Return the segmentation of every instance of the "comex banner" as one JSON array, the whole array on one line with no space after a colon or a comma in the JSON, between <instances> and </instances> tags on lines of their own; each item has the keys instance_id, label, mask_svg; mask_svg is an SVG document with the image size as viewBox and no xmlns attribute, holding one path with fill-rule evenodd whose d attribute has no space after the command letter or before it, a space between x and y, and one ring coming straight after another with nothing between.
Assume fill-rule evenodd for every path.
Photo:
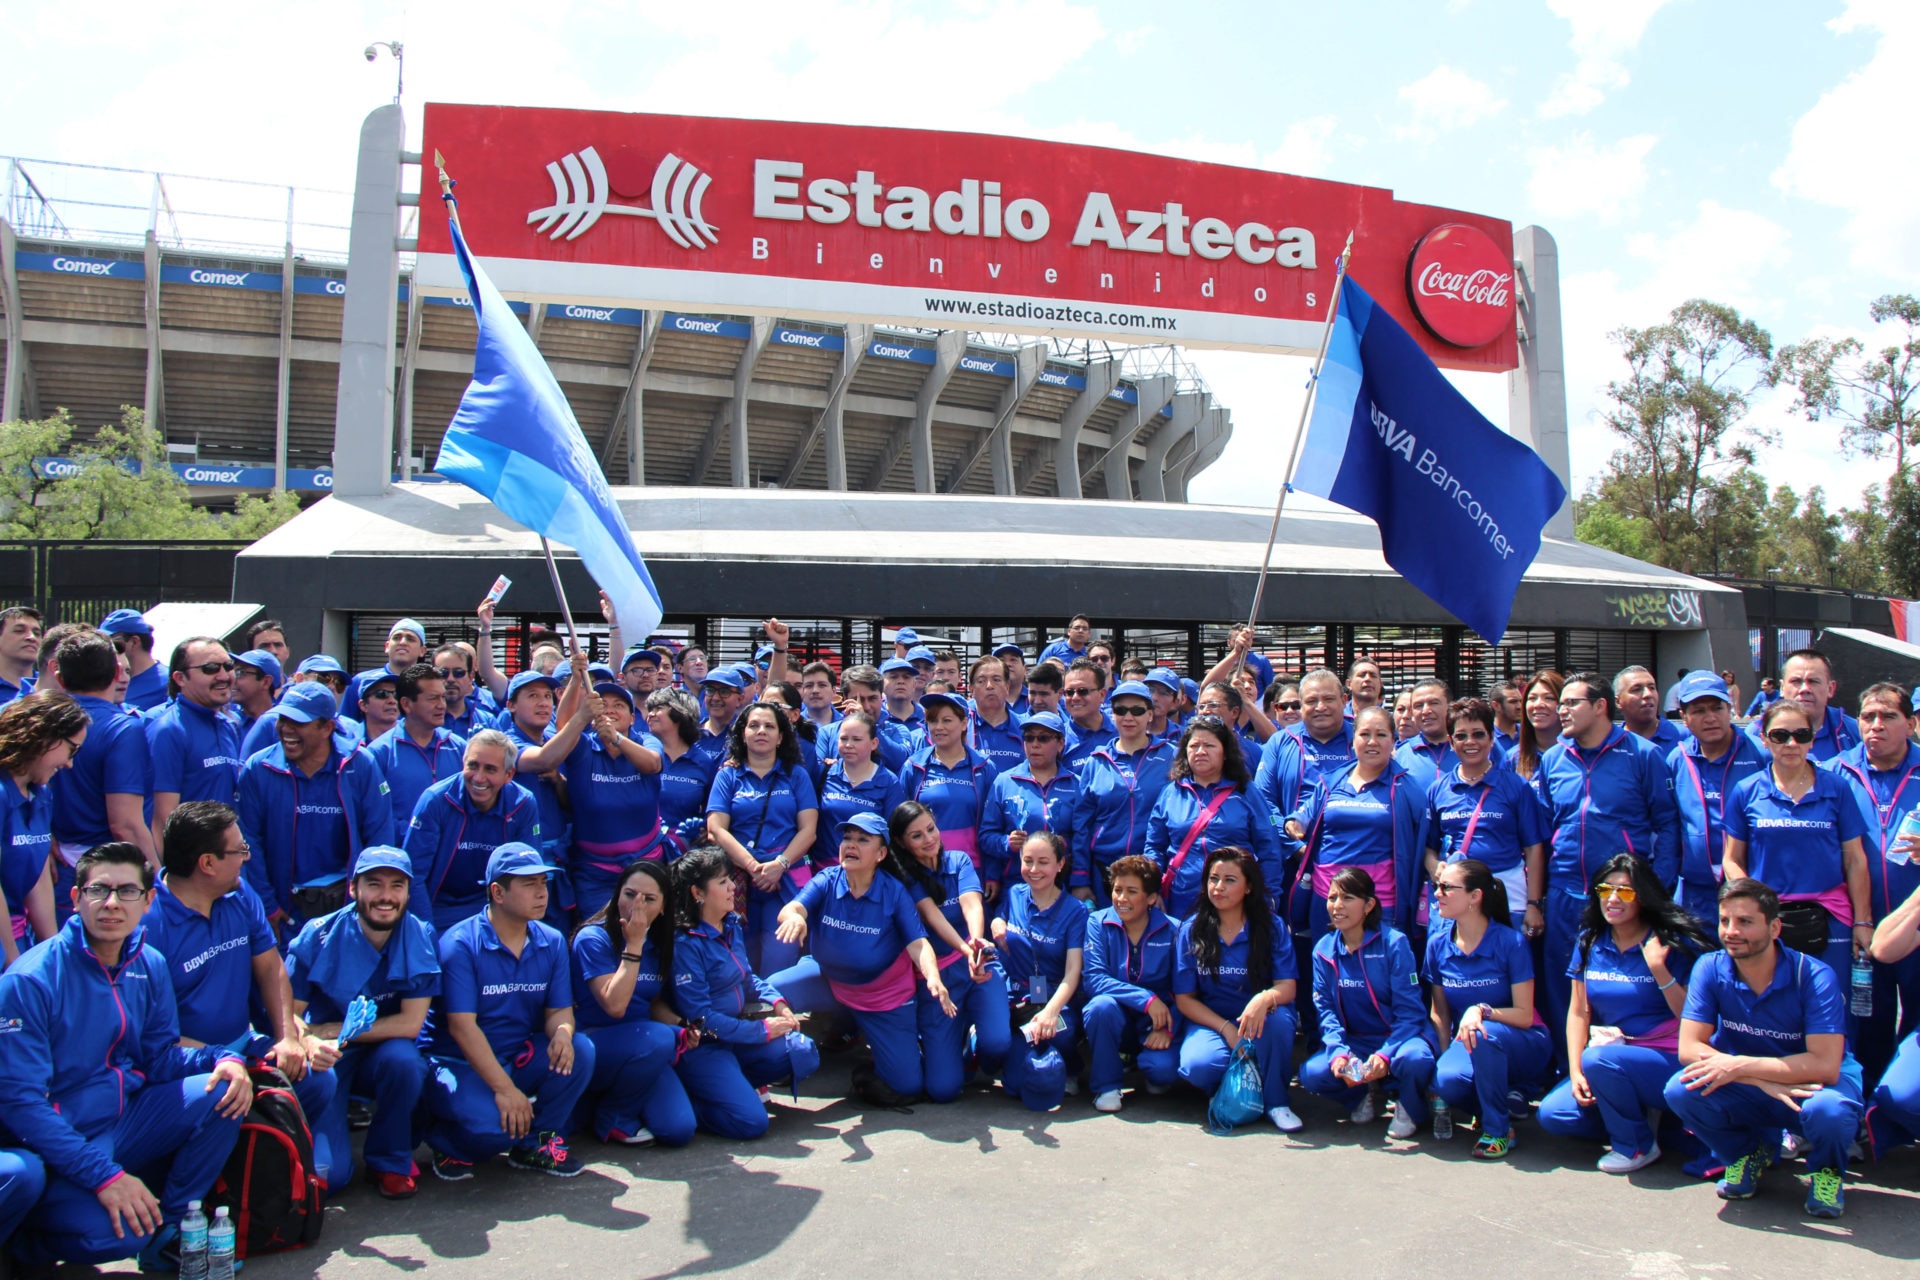
<instances>
[{"instance_id":1,"label":"comex banner","mask_svg":"<svg viewBox=\"0 0 1920 1280\"><path fill-rule=\"evenodd\" d=\"M441 152L460 186L465 231L503 293L524 298L879 322L1308 353L1317 350L1336 258L1348 232L1355 233L1354 275L1442 366L1499 371L1516 366L1511 226L1497 219L1400 201L1385 190L1101 148L971 134L587 111L428 104L422 154ZM423 218L416 278L422 287L462 289L444 218Z\"/></svg>"}]
</instances>

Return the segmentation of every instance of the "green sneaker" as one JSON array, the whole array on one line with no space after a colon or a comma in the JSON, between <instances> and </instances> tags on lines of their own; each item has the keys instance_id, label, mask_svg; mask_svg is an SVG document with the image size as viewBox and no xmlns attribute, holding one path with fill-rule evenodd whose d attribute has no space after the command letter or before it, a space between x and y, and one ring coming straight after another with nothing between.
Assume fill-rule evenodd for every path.
<instances>
[{"instance_id":1,"label":"green sneaker","mask_svg":"<svg viewBox=\"0 0 1920 1280\"><path fill-rule=\"evenodd\" d=\"M1844 1213L1844 1195L1842 1174L1836 1169L1822 1168L1813 1171L1805 1204L1805 1213L1811 1217L1834 1219L1839 1218Z\"/></svg>"},{"instance_id":2,"label":"green sneaker","mask_svg":"<svg viewBox=\"0 0 1920 1280\"><path fill-rule=\"evenodd\" d=\"M1757 1191L1761 1176L1772 1163L1772 1156L1762 1148L1727 1164L1725 1173L1715 1187L1721 1199L1740 1200L1752 1198Z\"/></svg>"},{"instance_id":3,"label":"green sneaker","mask_svg":"<svg viewBox=\"0 0 1920 1280\"><path fill-rule=\"evenodd\" d=\"M1509 1155L1514 1146L1513 1138L1509 1136L1494 1137L1483 1134L1478 1139L1471 1153L1475 1158L1485 1160L1500 1160Z\"/></svg>"}]
</instances>

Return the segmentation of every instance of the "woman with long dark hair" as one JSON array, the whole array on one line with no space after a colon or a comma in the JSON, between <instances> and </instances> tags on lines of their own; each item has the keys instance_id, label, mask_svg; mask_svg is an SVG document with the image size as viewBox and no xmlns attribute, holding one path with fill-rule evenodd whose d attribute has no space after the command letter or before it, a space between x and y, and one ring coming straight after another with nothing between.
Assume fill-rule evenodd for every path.
<instances>
[{"instance_id":1,"label":"woman with long dark hair","mask_svg":"<svg viewBox=\"0 0 1920 1280\"><path fill-rule=\"evenodd\" d=\"M1289 929L1273 915L1260 860L1245 847L1229 846L1207 852L1200 877L1206 891L1176 934L1173 987L1177 1007L1187 1025L1180 1041L1180 1077L1210 1096L1242 1040L1250 1041L1262 1079L1267 1116L1281 1132L1297 1132L1303 1124L1291 1108L1288 1090L1298 1018L1294 1005L1298 972Z\"/></svg>"},{"instance_id":2,"label":"woman with long dark hair","mask_svg":"<svg viewBox=\"0 0 1920 1280\"><path fill-rule=\"evenodd\" d=\"M1547 814L1536 793L1513 769L1503 767L1494 756L1495 713L1492 705L1478 698L1456 700L1448 710L1448 732L1458 764L1437 778L1428 790L1428 838L1425 858L1426 878L1430 884L1442 863L1472 857L1486 863L1507 887L1509 903L1524 903L1523 932L1530 938L1542 936L1545 924Z\"/></svg>"},{"instance_id":3,"label":"woman with long dark hair","mask_svg":"<svg viewBox=\"0 0 1920 1280\"><path fill-rule=\"evenodd\" d=\"M1080 991L1089 912L1085 902L1066 891L1072 862L1065 841L1053 831L1037 831L1028 837L1018 854L1019 881L1000 897L991 926L993 940L1004 956L1011 1007L1010 1017L1036 1052L1050 1046L1066 1058L1073 1051L1079 1032L1079 1011L1084 1002ZM1030 1055L1018 1049L1009 1052L1003 1070L1003 1087L1010 1096L1022 1097Z\"/></svg>"},{"instance_id":4,"label":"woman with long dark hair","mask_svg":"<svg viewBox=\"0 0 1920 1280\"><path fill-rule=\"evenodd\" d=\"M1162 898L1169 917L1185 918L1205 898L1203 868L1213 850L1230 847L1249 852L1261 864L1263 891L1277 896L1285 880L1278 836L1265 801L1249 792L1250 776L1243 751L1233 730L1216 716L1200 715L1189 721L1168 772L1168 783L1161 791L1149 818L1145 854L1163 868Z\"/></svg>"},{"instance_id":5,"label":"woman with long dark hair","mask_svg":"<svg viewBox=\"0 0 1920 1280\"><path fill-rule=\"evenodd\" d=\"M664 864L637 859L622 871L603 910L574 933L571 951L579 1030L592 1040L596 1053L592 1080L582 1097L579 1116L603 1143L639 1144L657 1140L665 1146L683 1146L692 1139L696 1123L692 1103L672 1067L683 1035L696 1044L698 1034L684 1028L667 998L667 983L672 973L673 925L671 880Z\"/></svg>"},{"instance_id":6,"label":"woman with long dark hair","mask_svg":"<svg viewBox=\"0 0 1920 1280\"><path fill-rule=\"evenodd\" d=\"M1444 1047L1436 1067L1435 1092L1448 1106L1479 1115L1481 1133L1472 1154L1480 1159L1502 1159L1513 1149L1508 1091L1539 1083L1550 1068L1553 1050L1546 1027L1534 1006L1534 968L1528 943L1512 925L1505 884L1481 861L1471 858L1441 866L1434 883L1439 915L1429 937L1423 975L1431 990L1433 1024Z\"/></svg>"},{"instance_id":7,"label":"woman with long dark hair","mask_svg":"<svg viewBox=\"0 0 1920 1280\"><path fill-rule=\"evenodd\" d=\"M10 926L0 933L0 952L10 966L24 949L52 937L57 927L52 872L49 865L53 792L49 784L57 772L69 767L86 740L91 721L85 709L66 693L49 691L24 695L0 710L0 769L10 781L0 785L5 802L0 804L0 909L8 913Z\"/></svg>"},{"instance_id":8,"label":"woman with long dark hair","mask_svg":"<svg viewBox=\"0 0 1920 1280\"><path fill-rule=\"evenodd\" d=\"M1546 1131L1610 1143L1598 1166L1606 1173L1628 1174L1659 1160L1662 1149L1647 1119L1650 1110L1664 1110L1663 1089L1679 1069L1678 1034L1693 962L1715 946L1689 912L1673 901L1645 861L1623 852L1612 857L1597 873L1584 909L1572 967L1572 994L1567 1025L1569 1076L1542 1101L1537 1118ZM1677 1122L1669 1128L1669 1135L1684 1134Z\"/></svg>"},{"instance_id":9,"label":"woman with long dark hair","mask_svg":"<svg viewBox=\"0 0 1920 1280\"><path fill-rule=\"evenodd\" d=\"M1560 738L1563 726L1559 711L1559 700L1566 681L1558 671L1547 670L1534 674L1523 691L1523 713L1516 747L1507 763L1521 778L1531 780L1537 771L1542 757Z\"/></svg>"},{"instance_id":10,"label":"woman with long dark hair","mask_svg":"<svg viewBox=\"0 0 1920 1280\"><path fill-rule=\"evenodd\" d=\"M745 886L745 930L750 952L759 971L771 973L789 966L799 959L799 947L777 940L779 910L795 898L812 875L808 859L816 840L818 816L817 793L801 761L796 732L783 704L756 701L741 712L731 725L727 760L717 773L707 803L707 829L714 844L721 848Z\"/></svg>"}]
</instances>

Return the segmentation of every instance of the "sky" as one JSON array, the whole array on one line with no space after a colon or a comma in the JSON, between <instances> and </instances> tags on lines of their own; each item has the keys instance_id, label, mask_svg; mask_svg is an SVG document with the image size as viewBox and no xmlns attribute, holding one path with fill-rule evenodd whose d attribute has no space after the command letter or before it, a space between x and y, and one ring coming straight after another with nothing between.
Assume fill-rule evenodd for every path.
<instances>
[{"instance_id":1,"label":"sky","mask_svg":"<svg viewBox=\"0 0 1920 1280\"><path fill-rule=\"evenodd\" d=\"M394 94L394 63L362 57L371 40L404 44L405 103L416 142L421 103L463 101L957 129L1114 146L1391 188L1399 197L1544 226L1559 244L1575 489L1602 469L1615 444L1599 418L1607 382L1626 371L1610 332L1654 324L1691 296L1733 304L1784 344L1816 335L1874 337L1867 308L1881 293L1913 291L1920 266L1920 175L1907 134L1912 70L1920 64L1920 6L1908 0L1432 0L1325 4L952 0L938 4L848 0L710 5L550 0L539 3L329 0L329 4L0 1L0 25L13 45L0 86L0 154L344 191L351 186L359 121ZM1299 412L1308 363L1281 356L1196 351L1189 355L1235 423L1230 446L1190 487L1195 502L1272 504ZM1835 428L1794 418L1783 392L1758 395L1752 422L1778 437L1759 457L1771 481L1826 488L1830 506L1854 503L1891 465L1842 456ZM1507 422L1506 376L1474 373L1454 380L1495 423ZM236 202L277 208L283 194L204 187Z\"/></svg>"}]
</instances>

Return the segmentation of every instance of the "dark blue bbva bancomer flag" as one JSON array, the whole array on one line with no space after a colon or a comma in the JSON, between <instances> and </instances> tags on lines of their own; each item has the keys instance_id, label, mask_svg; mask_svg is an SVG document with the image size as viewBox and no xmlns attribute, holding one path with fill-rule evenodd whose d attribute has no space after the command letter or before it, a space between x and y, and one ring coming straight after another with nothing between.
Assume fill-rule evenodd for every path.
<instances>
[{"instance_id":1,"label":"dark blue bbva bancomer flag","mask_svg":"<svg viewBox=\"0 0 1920 1280\"><path fill-rule=\"evenodd\" d=\"M1404 578L1493 644L1503 638L1521 578L1538 553L1543 527L1565 500L1566 488L1534 451L1487 420L1449 383L1412 337L1354 281L1347 279L1342 294L1294 486L1371 517L1378 524L1385 558Z\"/></svg>"},{"instance_id":2,"label":"dark blue bbva bancomer flag","mask_svg":"<svg viewBox=\"0 0 1920 1280\"><path fill-rule=\"evenodd\" d=\"M434 470L489 497L506 515L555 542L571 546L613 603L624 635L641 641L660 625L662 603L599 466L560 387L526 331L470 254L457 222L452 225L453 245L468 286L478 328L473 378L442 441Z\"/></svg>"}]
</instances>

